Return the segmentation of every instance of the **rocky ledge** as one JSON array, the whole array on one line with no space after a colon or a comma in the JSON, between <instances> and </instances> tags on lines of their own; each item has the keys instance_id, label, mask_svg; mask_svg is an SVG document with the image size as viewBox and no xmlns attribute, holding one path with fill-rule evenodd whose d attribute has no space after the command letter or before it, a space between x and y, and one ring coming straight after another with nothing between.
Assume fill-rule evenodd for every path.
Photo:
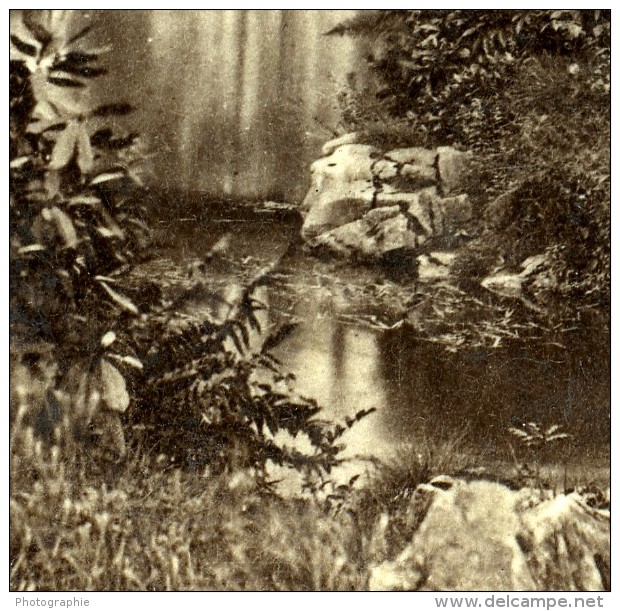
<instances>
[{"instance_id":1,"label":"rocky ledge","mask_svg":"<svg viewBox=\"0 0 620 611\"><path fill-rule=\"evenodd\" d=\"M312 185L303 203L304 221L301 235L310 247L327 251L337 256L368 261L387 260L409 254L416 257L458 241L459 231L472 215L471 201L460 184L471 155L446 146L431 150L414 147L381 151L374 146L358 143L356 134L347 134L324 145L322 158L312 164Z\"/></svg>"},{"instance_id":2,"label":"rocky ledge","mask_svg":"<svg viewBox=\"0 0 620 611\"><path fill-rule=\"evenodd\" d=\"M349 133L324 144L322 151L323 156L311 165L312 184L301 207L303 216L302 237L310 250L347 260L381 264L403 276L432 281L447 279L452 276L452 264L464 250L460 248L470 239L473 223L496 228L510 223L521 203L515 190L507 191L489 205L481 218L474 220L474 205L466 191L466 178L473 154L447 146L428 149L416 147L381 150L369 144L360 143L358 133ZM519 268L508 267L499 259L488 276L475 280L485 289L501 297L519 300L530 310L541 313L543 309L532 294L549 294L558 284L550 270L548 256L540 251L525 257Z\"/></svg>"}]
</instances>

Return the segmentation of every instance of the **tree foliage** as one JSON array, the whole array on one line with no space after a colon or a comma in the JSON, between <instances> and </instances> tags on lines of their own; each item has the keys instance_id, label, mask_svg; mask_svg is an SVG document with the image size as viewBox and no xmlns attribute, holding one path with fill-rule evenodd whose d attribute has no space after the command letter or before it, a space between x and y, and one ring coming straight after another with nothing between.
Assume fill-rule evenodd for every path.
<instances>
[{"instance_id":1,"label":"tree foliage","mask_svg":"<svg viewBox=\"0 0 620 611\"><path fill-rule=\"evenodd\" d=\"M11 33L10 94L10 207L11 341L12 384L11 407L14 449L29 452L29 431L79 451L91 444L118 458L126 453L127 431L143 431L139 438L150 451L162 452L186 466L210 467L214 473L246 466L262 477L268 461L299 470L310 478L324 476L339 461L340 437L363 413L340 425L321 420L316 402L295 395L291 377L282 373L282 365L270 352L285 338L287 330L262 329L256 313L265 306L254 296L258 287L269 283L269 273L260 274L236 296L222 319L190 312L184 306L199 291L218 297L205 278L166 296L159 281L136 275L135 266L153 255L145 213L139 204L142 191L138 163L144 155L137 133L116 133L105 121L131 112L131 105L113 102L91 103L90 81L107 73L99 59L106 50L87 43L90 26L73 32L70 11L22 11ZM251 346L250 335L266 334L259 346ZM303 449L293 449L298 435L306 437ZM277 436L285 431L289 445Z\"/></svg>"},{"instance_id":2,"label":"tree foliage","mask_svg":"<svg viewBox=\"0 0 620 611\"><path fill-rule=\"evenodd\" d=\"M442 144L455 143L470 147L479 135L482 120L502 123L502 117L494 117L486 104L513 82L521 65L529 59L545 55L559 56L572 59L587 58L593 65L591 85L602 93L609 93L610 12L577 10L503 10L487 11L463 9L459 10L395 10L363 12L333 29L328 33L364 37L372 41L368 63L375 80L374 87L353 94L351 112L345 117L366 127L371 121L384 122L388 117L406 119L410 126L417 128L420 144Z\"/></svg>"},{"instance_id":3,"label":"tree foliage","mask_svg":"<svg viewBox=\"0 0 620 611\"><path fill-rule=\"evenodd\" d=\"M104 412L118 429L118 414L125 411L129 402L123 371L141 366L123 338L123 328L129 318L138 315L138 308L122 290L122 281L128 269L141 257L149 235L140 207L131 200L139 180L134 168L141 155L136 135L115 135L100 122L102 118L130 113L131 107L125 104L91 105L88 83L106 72L99 62L106 49L94 48L86 41L90 27L72 32L71 15L64 11L24 11L11 34L10 89L10 244L11 334L14 365L28 368L36 377L46 367L52 367L53 388L46 399L48 416L45 428L51 427L60 402L70 404L72 426L85 427Z\"/></svg>"},{"instance_id":4,"label":"tree foliage","mask_svg":"<svg viewBox=\"0 0 620 611\"><path fill-rule=\"evenodd\" d=\"M370 77L362 87L353 77L342 98L344 128L358 130L370 141L387 147L452 145L475 153L470 180L466 186L481 213L472 244L481 253L479 277L506 260L515 265L527 257L547 250L552 274L560 280L556 303L570 296L590 307L607 306L609 300L610 198L610 12L599 10L396 10L361 12L329 33L361 37L369 50L367 61ZM513 189L516 193L509 223L503 225L492 218L498 207L493 204L498 196Z\"/></svg>"}]
</instances>

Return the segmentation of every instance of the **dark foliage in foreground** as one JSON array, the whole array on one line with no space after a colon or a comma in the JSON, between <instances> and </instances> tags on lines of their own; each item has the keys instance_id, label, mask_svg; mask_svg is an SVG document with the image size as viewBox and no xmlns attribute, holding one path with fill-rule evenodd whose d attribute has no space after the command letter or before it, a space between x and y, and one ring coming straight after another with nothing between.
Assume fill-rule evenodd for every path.
<instances>
[{"instance_id":1,"label":"dark foliage in foreground","mask_svg":"<svg viewBox=\"0 0 620 611\"><path fill-rule=\"evenodd\" d=\"M265 307L254 294L270 280L268 270L227 298L210 289L208 277L178 289L174 295L165 295L159 282L131 274L133 267L150 256L149 232L139 203L142 184L136 168L144 156L136 133L117 134L106 122L128 114L132 107L123 103L90 104L89 81L106 73L99 61L104 50L87 43L90 26L75 29L71 11L23 11L11 34L10 210L11 324L13 451L20 452L20 440L29 428L46 441L78 453L99 446L112 458L125 456L128 425L152 452L174 456L183 465L220 472L240 467L253 468L256 476L263 478L268 461L301 471L310 480L324 476L339 460L342 433L366 414L361 413L341 425L321 421L317 403L295 395L290 378L270 352L286 336L286 330L262 329L256 314ZM216 306L193 313L186 305L197 297ZM304 437L304 450L295 449L295 437Z\"/></svg>"}]
</instances>

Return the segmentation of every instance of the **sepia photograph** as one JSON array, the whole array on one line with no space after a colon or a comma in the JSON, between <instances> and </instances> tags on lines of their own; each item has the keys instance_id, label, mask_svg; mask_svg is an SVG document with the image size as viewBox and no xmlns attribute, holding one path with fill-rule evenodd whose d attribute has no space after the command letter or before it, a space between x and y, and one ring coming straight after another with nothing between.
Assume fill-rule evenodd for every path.
<instances>
[{"instance_id":1,"label":"sepia photograph","mask_svg":"<svg viewBox=\"0 0 620 611\"><path fill-rule=\"evenodd\" d=\"M611 588L611 9L231 9L16 9L9 12L9 449L9 589L15 606L89 606L89 592L421 592L434 593L431 607L460 607L463 600L440 593L479 593L470 606L598 606Z\"/></svg>"}]
</instances>

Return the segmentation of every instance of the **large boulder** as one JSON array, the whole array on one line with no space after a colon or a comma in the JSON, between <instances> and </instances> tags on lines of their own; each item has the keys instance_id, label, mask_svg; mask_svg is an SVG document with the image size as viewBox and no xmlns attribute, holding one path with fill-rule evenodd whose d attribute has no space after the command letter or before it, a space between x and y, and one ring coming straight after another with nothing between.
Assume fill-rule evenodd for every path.
<instances>
[{"instance_id":1,"label":"large boulder","mask_svg":"<svg viewBox=\"0 0 620 611\"><path fill-rule=\"evenodd\" d=\"M515 491L496 483L484 481L466 481L443 477L417 488L412 501L419 510L423 507L426 513L410 541L395 559L376 564L371 570L369 584L371 590L487 591L608 590L610 577L610 512L593 509L577 494L555 496L548 492L527 489Z\"/></svg>"},{"instance_id":2,"label":"large boulder","mask_svg":"<svg viewBox=\"0 0 620 611\"><path fill-rule=\"evenodd\" d=\"M314 236L310 242L313 247L324 249L342 257L354 257L364 260L384 259L388 253L395 251L417 253L429 239L443 236L455 230L458 224L469 219L471 215L471 203L466 195L450 198L441 198L433 187L414 193L403 193L388 191L378 193L375 199L376 207L368 211L359 219Z\"/></svg>"},{"instance_id":3,"label":"large boulder","mask_svg":"<svg viewBox=\"0 0 620 611\"><path fill-rule=\"evenodd\" d=\"M312 177L311 187L302 205L302 210L307 211L302 229L302 236L307 239L358 219L372 207L375 194L372 170L374 148L368 145L354 144L346 144L340 146L330 155L314 162L311 167Z\"/></svg>"},{"instance_id":4,"label":"large boulder","mask_svg":"<svg viewBox=\"0 0 620 611\"><path fill-rule=\"evenodd\" d=\"M302 205L305 216L301 234L310 245L326 248L340 255L368 258L380 258L390 251L401 250L415 251L431 237L438 237L457 232L460 225L471 218L471 203L465 194L445 196L455 191L469 155L448 147L431 150L415 147L394 149L382 154L374 147L358 143L359 135L353 132L330 141L323 147L324 157L312 164L312 185Z\"/></svg>"},{"instance_id":5,"label":"large boulder","mask_svg":"<svg viewBox=\"0 0 620 611\"><path fill-rule=\"evenodd\" d=\"M370 211L360 219L319 235L314 242L315 247L324 248L343 257L358 257L362 259L379 259L390 251L415 249L426 239L425 235L417 233L414 229L410 229L407 216L402 213L399 205L377 208Z\"/></svg>"}]
</instances>

